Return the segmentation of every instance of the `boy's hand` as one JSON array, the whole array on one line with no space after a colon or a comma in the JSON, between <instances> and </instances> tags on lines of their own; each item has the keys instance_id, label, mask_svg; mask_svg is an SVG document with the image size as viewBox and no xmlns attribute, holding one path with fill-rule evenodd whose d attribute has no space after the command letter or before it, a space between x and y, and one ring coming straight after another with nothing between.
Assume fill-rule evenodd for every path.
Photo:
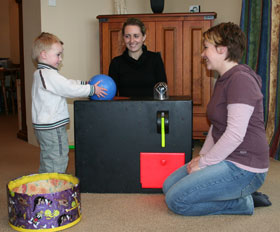
<instances>
[{"instance_id":1,"label":"boy's hand","mask_svg":"<svg viewBox=\"0 0 280 232\"><path fill-rule=\"evenodd\" d=\"M108 94L104 91L107 91L107 89L102 87L98 86L101 81L99 81L94 84L94 89L95 93L94 94L98 96L96 97L106 97L104 96Z\"/></svg>"}]
</instances>

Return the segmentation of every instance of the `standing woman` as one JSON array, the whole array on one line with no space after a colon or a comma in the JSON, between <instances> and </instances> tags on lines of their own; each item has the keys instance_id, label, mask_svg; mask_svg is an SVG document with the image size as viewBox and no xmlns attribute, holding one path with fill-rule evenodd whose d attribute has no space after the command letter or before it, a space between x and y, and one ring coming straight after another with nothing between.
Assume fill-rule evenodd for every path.
<instances>
[{"instance_id":1,"label":"standing woman","mask_svg":"<svg viewBox=\"0 0 280 232\"><path fill-rule=\"evenodd\" d=\"M160 53L148 51L146 46L144 44L146 37L146 29L143 23L138 19L134 18L130 18L123 24L122 33L126 48L122 55L115 57L111 62L109 69L109 76L113 78L116 83L119 94L119 96L130 97L153 97L153 89L156 83L161 82L167 82L164 66Z\"/></svg>"},{"instance_id":2,"label":"standing woman","mask_svg":"<svg viewBox=\"0 0 280 232\"><path fill-rule=\"evenodd\" d=\"M249 66L238 63L242 57L245 46L245 35L238 26L232 23L223 23L211 28L203 34L204 42L204 49L202 56L206 63L207 69L217 71L219 75L211 98L207 108L207 114L211 125L207 137L198 157L193 158L190 162L177 170L168 177L164 183L163 190L168 208L178 214L192 216L222 214L244 214L251 215L254 211L254 206L267 206L271 204L266 195L256 192L263 185L269 166L269 149L266 137L263 114L263 96L261 90L261 79Z\"/></svg>"}]
</instances>

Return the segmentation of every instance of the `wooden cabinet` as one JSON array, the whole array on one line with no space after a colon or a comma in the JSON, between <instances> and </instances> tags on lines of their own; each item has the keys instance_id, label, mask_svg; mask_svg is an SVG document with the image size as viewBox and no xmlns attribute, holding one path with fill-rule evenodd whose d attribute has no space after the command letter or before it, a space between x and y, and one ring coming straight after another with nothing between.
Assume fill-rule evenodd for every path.
<instances>
[{"instance_id":1,"label":"wooden cabinet","mask_svg":"<svg viewBox=\"0 0 280 232\"><path fill-rule=\"evenodd\" d=\"M145 25L147 29L146 43L148 50L160 52L164 62L167 77L169 92L169 96L181 96L190 97L193 101L193 139L199 139L204 138L209 128L209 124L206 115L206 107L210 98L211 92L211 81L212 73L206 70L201 58L201 54L203 49L202 36L203 32L212 26L213 22L216 17L216 13L212 12L208 13L179 13L147 14L105 15L96 16L99 20L100 40L100 72L104 74L108 74L109 65L113 57L120 55L124 51L125 47L122 36L122 24L130 17L139 18Z\"/></svg>"}]
</instances>

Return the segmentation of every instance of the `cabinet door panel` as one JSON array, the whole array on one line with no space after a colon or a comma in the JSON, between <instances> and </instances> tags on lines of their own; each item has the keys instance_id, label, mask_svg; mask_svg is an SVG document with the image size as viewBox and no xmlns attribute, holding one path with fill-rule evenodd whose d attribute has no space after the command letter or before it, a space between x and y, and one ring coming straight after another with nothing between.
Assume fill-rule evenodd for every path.
<instances>
[{"instance_id":1,"label":"cabinet door panel","mask_svg":"<svg viewBox=\"0 0 280 232\"><path fill-rule=\"evenodd\" d=\"M184 48L183 59L184 66L183 75L183 79L189 81L190 85L184 85L184 93L189 94L193 100L193 109L194 113L205 113L206 109L210 96L210 86L211 78L209 75L210 72L206 73L206 67L204 66L201 54L203 50L202 36L203 32L207 30L210 26L210 22L206 21L189 21L184 23L184 35L183 44Z\"/></svg>"},{"instance_id":2,"label":"cabinet door panel","mask_svg":"<svg viewBox=\"0 0 280 232\"><path fill-rule=\"evenodd\" d=\"M108 71L110 63L113 57L120 55L124 50L125 48L125 44L123 43L122 34L122 23L103 23L102 26L101 30L102 36L102 40L100 41L101 47L101 73L106 74L108 74Z\"/></svg>"},{"instance_id":3,"label":"cabinet door panel","mask_svg":"<svg viewBox=\"0 0 280 232\"><path fill-rule=\"evenodd\" d=\"M210 26L210 21L184 21L183 42L183 60L184 66L183 75L183 79L189 81L190 85L184 85L184 93L189 94L193 101L193 138L203 138L206 134L209 128L209 125L207 120L206 111L207 105L210 98L210 86L211 82L210 71L207 72L202 59L201 54L203 50L203 43L202 38L203 32L207 30Z\"/></svg>"},{"instance_id":4,"label":"cabinet door panel","mask_svg":"<svg viewBox=\"0 0 280 232\"><path fill-rule=\"evenodd\" d=\"M148 50L153 51L157 50L156 49L155 32L156 34L155 29L155 22L149 22L145 21L147 22L143 22L146 28L146 36L145 45L146 45Z\"/></svg>"},{"instance_id":5,"label":"cabinet door panel","mask_svg":"<svg viewBox=\"0 0 280 232\"><path fill-rule=\"evenodd\" d=\"M182 72L182 56L182 22L178 21L173 21L169 22L168 21L164 22L156 22L156 51L160 51L162 56L165 67L166 72L169 91L169 96L183 96L182 85L183 87Z\"/></svg>"}]
</instances>

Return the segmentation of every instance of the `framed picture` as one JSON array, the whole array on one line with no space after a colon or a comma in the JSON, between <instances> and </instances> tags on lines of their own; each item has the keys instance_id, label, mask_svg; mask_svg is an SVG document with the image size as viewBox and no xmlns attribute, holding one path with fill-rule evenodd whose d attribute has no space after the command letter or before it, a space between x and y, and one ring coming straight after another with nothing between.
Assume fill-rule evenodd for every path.
<instances>
[{"instance_id":1,"label":"framed picture","mask_svg":"<svg viewBox=\"0 0 280 232\"><path fill-rule=\"evenodd\" d=\"M191 5L189 8L189 12L192 13L196 13L200 12L200 6L198 5Z\"/></svg>"}]
</instances>

